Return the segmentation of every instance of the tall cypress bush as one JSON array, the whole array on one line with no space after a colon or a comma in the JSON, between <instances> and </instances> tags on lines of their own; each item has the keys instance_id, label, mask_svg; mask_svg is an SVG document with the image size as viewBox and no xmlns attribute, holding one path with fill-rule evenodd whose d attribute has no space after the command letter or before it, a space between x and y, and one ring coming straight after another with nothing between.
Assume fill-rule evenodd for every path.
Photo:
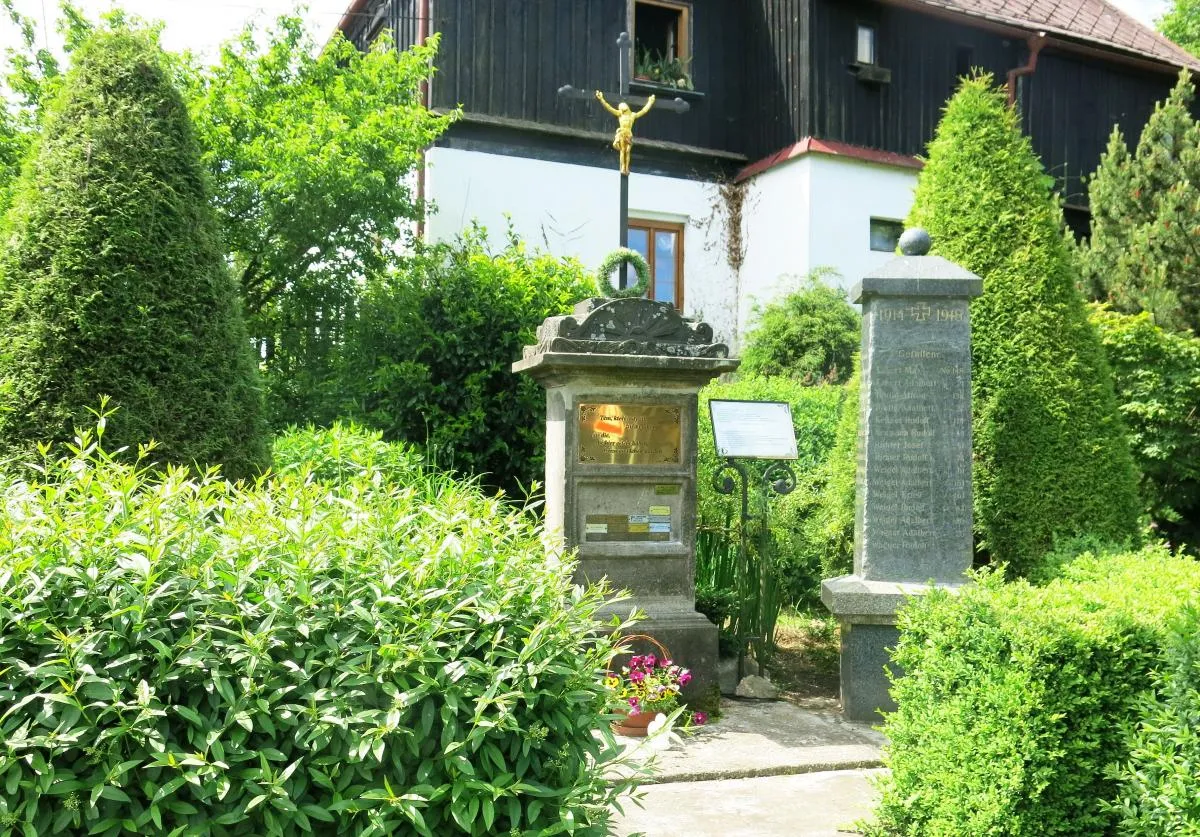
<instances>
[{"instance_id":1,"label":"tall cypress bush","mask_svg":"<svg viewBox=\"0 0 1200 837\"><path fill-rule=\"evenodd\" d=\"M1076 272L1062 232L1061 211L1050 190L1052 185L1001 92L986 75L966 80L946 108L919 180L910 222L928 229L936 252L984 277L984 294L972 303L973 406L975 518L983 550L1020 573L1032 567L1058 537L1091 534L1114 540L1130 539L1137 531L1136 477L1103 351L1076 287Z\"/></svg>"},{"instance_id":2,"label":"tall cypress bush","mask_svg":"<svg viewBox=\"0 0 1200 837\"><path fill-rule=\"evenodd\" d=\"M255 364L224 257L186 106L164 69L162 54L150 35L126 31L95 32L74 54L74 66L46 113L44 135L34 163L25 170L7 221L7 243L1 260L4 295L0 318L0 447L10 453L27 452L36 442L70 440L74 427L91 424L87 413L107 394L120 409L108 422L106 443L111 449L152 438L159 443L153 458L161 462L223 466L227 476L252 475L269 461Z\"/></svg>"}]
</instances>

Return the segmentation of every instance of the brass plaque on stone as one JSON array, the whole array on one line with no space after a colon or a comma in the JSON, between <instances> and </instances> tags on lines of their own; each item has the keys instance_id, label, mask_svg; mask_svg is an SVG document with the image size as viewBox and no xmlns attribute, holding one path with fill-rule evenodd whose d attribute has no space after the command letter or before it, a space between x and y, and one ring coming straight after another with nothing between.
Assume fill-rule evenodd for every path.
<instances>
[{"instance_id":1,"label":"brass plaque on stone","mask_svg":"<svg viewBox=\"0 0 1200 837\"><path fill-rule=\"evenodd\" d=\"M624 405L583 403L578 409L579 462L591 464L644 465L681 464L681 407L665 405Z\"/></svg>"}]
</instances>

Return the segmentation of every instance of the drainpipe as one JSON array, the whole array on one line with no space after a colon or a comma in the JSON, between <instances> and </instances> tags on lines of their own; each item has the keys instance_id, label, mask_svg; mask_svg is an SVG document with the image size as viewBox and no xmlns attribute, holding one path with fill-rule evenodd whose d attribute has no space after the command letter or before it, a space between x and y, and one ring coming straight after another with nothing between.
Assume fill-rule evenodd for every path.
<instances>
[{"instance_id":1,"label":"drainpipe","mask_svg":"<svg viewBox=\"0 0 1200 837\"><path fill-rule=\"evenodd\" d=\"M1007 74L1007 93L1008 103L1011 107L1016 103L1017 91L1017 78L1024 76L1032 76L1035 72L1040 51L1047 43L1046 32L1040 32L1027 38L1029 57L1026 65L1012 69Z\"/></svg>"},{"instance_id":2,"label":"drainpipe","mask_svg":"<svg viewBox=\"0 0 1200 837\"><path fill-rule=\"evenodd\" d=\"M425 206L427 149L422 151L421 157L417 174L417 200L421 210L417 222L417 240L423 239L425 234ZM424 44L429 36L431 0L421 0L418 15L418 21L417 44ZM420 100L427 109L431 102L431 94L429 81L427 77L420 83Z\"/></svg>"}]
</instances>

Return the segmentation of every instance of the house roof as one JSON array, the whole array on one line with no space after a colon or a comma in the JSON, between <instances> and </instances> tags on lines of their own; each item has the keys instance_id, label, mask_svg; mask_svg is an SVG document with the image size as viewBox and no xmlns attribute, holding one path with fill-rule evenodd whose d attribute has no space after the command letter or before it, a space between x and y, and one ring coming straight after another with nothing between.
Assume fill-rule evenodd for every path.
<instances>
[{"instance_id":1,"label":"house roof","mask_svg":"<svg viewBox=\"0 0 1200 837\"><path fill-rule=\"evenodd\" d=\"M1200 69L1200 61L1166 38L1103 0L915 0L919 4L990 21L1117 49L1176 66Z\"/></svg>"}]
</instances>

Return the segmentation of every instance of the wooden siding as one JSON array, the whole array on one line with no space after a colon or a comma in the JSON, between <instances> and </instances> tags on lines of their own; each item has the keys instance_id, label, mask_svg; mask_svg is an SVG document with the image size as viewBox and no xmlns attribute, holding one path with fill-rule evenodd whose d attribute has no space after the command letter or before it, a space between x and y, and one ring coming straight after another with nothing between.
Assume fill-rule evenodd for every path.
<instances>
[{"instance_id":1,"label":"wooden siding","mask_svg":"<svg viewBox=\"0 0 1200 837\"><path fill-rule=\"evenodd\" d=\"M347 38L361 50L369 49L371 39L377 32L380 26L391 31L399 48L405 49L417 43L419 28L418 16L422 0L371 0L355 14L344 32Z\"/></svg>"},{"instance_id":2,"label":"wooden siding","mask_svg":"<svg viewBox=\"0 0 1200 837\"><path fill-rule=\"evenodd\" d=\"M1023 80L1020 89L1025 130L1031 137L1033 146L1069 204L1086 205L1086 189L1081 179L1094 173L1115 124L1119 125L1128 145L1134 146L1157 101L1165 99L1177 78L1164 74L1152 73L1072 55L1047 51L1040 58L1035 74Z\"/></svg>"},{"instance_id":3,"label":"wooden siding","mask_svg":"<svg viewBox=\"0 0 1200 837\"><path fill-rule=\"evenodd\" d=\"M637 136L761 159L808 136L907 155L923 154L965 64L991 72L1000 84L1010 69L1027 63L1028 49L1024 40L873 0L692 0L692 77L699 96L685 115L655 111L638 123ZM520 124L537 123L555 128L611 133L614 121L593 102L561 99L556 90L566 83L585 90L617 88L618 60L615 37L628 26L629 0L431 0L430 30L443 38L432 88L433 106L454 107L504 123L504 148L520 142ZM1023 122L1037 152L1072 204L1084 203L1082 177L1094 171L1114 123L1134 142L1146 118L1175 81L1173 76L1049 48L1042 53L1036 72L1019 83ZM416 41L422 0L369 0L347 27L347 33L361 48L383 14L402 48ZM892 72L889 84L862 82L853 72L858 24L875 26L877 63ZM496 141L493 129L453 128L472 142ZM529 147L544 150L545 143L530 136Z\"/></svg>"},{"instance_id":4,"label":"wooden siding","mask_svg":"<svg viewBox=\"0 0 1200 837\"><path fill-rule=\"evenodd\" d=\"M738 150L755 160L794 143L810 133L811 93L810 0L754 0L745 4L745 47L744 108L740 118L740 132L734 139Z\"/></svg>"},{"instance_id":5,"label":"wooden siding","mask_svg":"<svg viewBox=\"0 0 1200 837\"><path fill-rule=\"evenodd\" d=\"M970 50L970 66L990 71L1001 81L1009 69L1024 62L1023 42L1004 39L984 31L866 0L814 0L811 134L817 137L909 155L922 154L936 127L947 99L955 90L960 50ZM874 84L861 81L853 74L858 24L875 26L877 64L892 71L890 84Z\"/></svg>"},{"instance_id":6,"label":"wooden siding","mask_svg":"<svg viewBox=\"0 0 1200 837\"><path fill-rule=\"evenodd\" d=\"M485 115L595 131L612 131L614 121L594 102L562 99L556 92L565 83L580 89L616 90L618 82L618 56L615 42L620 32L628 28L627 0L433 0L433 25L443 38L433 90L433 104L442 107L462 106L465 111ZM692 0L692 72L693 85L704 96L691 102L691 111L682 115L655 110L638 123L637 135L706 148L730 150L738 133L743 91L740 81L746 58L741 49L741 24L744 17L729 0Z\"/></svg>"}]
</instances>

